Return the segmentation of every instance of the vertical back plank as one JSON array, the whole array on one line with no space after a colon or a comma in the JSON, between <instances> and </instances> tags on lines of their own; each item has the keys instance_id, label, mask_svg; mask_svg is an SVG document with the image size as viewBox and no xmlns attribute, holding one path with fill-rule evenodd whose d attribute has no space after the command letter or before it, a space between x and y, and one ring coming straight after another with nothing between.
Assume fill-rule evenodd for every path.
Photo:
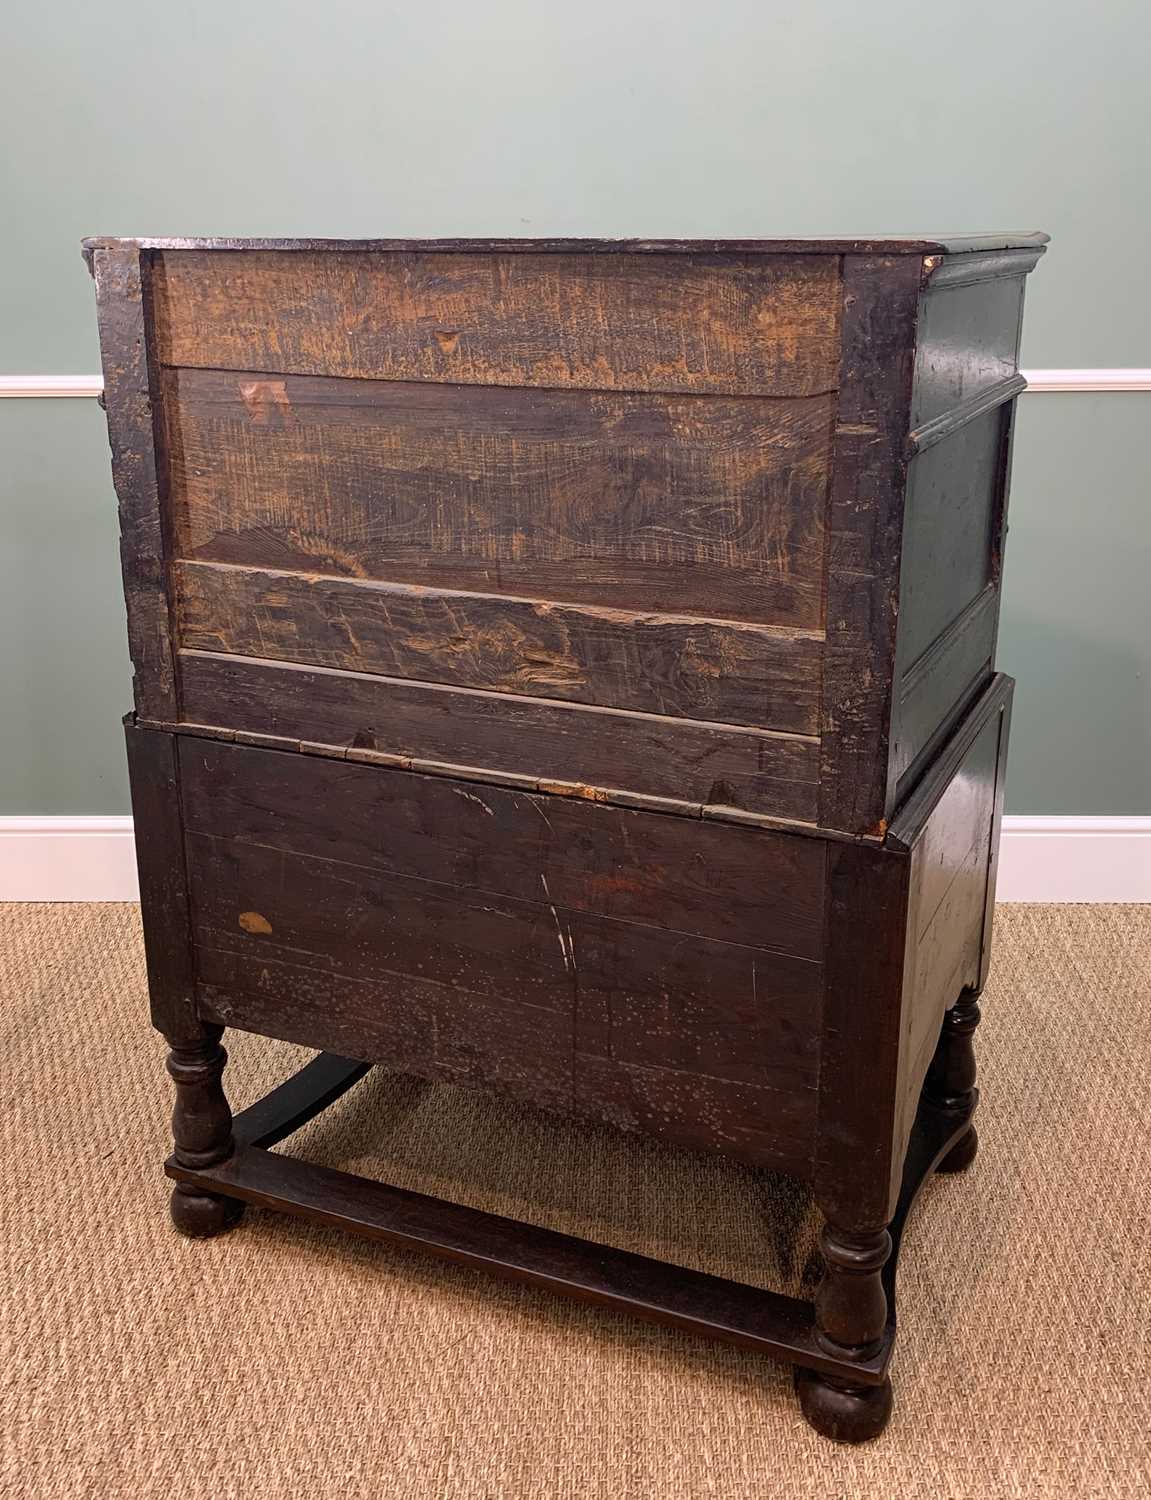
<instances>
[{"instance_id":1,"label":"vertical back plank","mask_svg":"<svg viewBox=\"0 0 1151 1500\"><path fill-rule=\"evenodd\" d=\"M889 741L899 589L899 568L917 311L922 274L921 258L848 254L843 261L842 359L828 520L827 627L821 708L822 770L820 825L824 828L882 836L887 809Z\"/></svg>"},{"instance_id":2,"label":"vertical back plank","mask_svg":"<svg viewBox=\"0 0 1151 1500\"><path fill-rule=\"evenodd\" d=\"M128 715L125 724L152 1024L173 1042L198 1040L202 1031L197 1012L193 971L190 906L185 860L176 735L164 731L139 728Z\"/></svg>"},{"instance_id":3,"label":"vertical back plank","mask_svg":"<svg viewBox=\"0 0 1151 1500\"><path fill-rule=\"evenodd\" d=\"M896 1105L899 1070L911 857L895 851L832 841L827 842L827 938L817 1138L814 1171L816 1200L829 1221L847 1230L875 1229L886 1225L894 1211L903 1160L896 1152Z\"/></svg>"},{"instance_id":4,"label":"vertical back plank","mask_svg":"<svg viewBox=\"0 0 1151 1500\"><path fill-rule=\"evenodd\" d=\"M136 711L143 718L170 722L177 717L177 697L174 671L151 384L147 346L143 253L132 245L94 246L89 262L96 285L106 414L108 419L113 478L119 502L121 553Z\"/></svg>"}]
</instances>

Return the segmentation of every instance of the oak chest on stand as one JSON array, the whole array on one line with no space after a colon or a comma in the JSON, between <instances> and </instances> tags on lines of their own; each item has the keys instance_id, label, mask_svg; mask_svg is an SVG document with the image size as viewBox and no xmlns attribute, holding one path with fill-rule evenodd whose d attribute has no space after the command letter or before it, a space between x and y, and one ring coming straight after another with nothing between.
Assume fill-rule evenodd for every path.
<instances>
[{"instance_id":1,"label":"oak chest on stand","mask_svg":"<svg viewBox=\"0 0 1151 1500\"><path fill-rule=\"evenodd\" d=\"M895 1248L915 1192L932 1171L964 1168L975 1154L973 1034L987 968L1011 685L993 666L1023 288L1044 235L960 239L732 242L91 240L136 689L128 737L153 1021L168 1039L175 1095L172 1217L185 1234L216 1234L250 1201L441 1254L791 1360L806 1417L829 1437L856 1441L881 1432L890 1410ZM794 1175L811 1184L822 1215L823 1281L814 1303L749 1288L311 1165L269 1149L361 1077L368 1064L486 1090ZM314 1046L324 1054L260 1104L232 1118L221 1083L225 1026Z\"/></svg>"}]
</instances>

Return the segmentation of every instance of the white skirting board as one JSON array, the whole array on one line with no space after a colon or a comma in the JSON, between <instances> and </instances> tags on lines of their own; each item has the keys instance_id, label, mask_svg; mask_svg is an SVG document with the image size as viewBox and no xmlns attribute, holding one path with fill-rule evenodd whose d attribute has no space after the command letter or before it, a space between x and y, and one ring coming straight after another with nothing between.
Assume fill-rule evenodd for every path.
<instances>
[{"instance_id":1,"label":"white skirting board","mask_svg":"<svg viewBox=\"0 0 1151 1500\"><path fill-rule=\"evenodd\" d=\"M1151 816L1013 816L1004 817L996 898L1003 902L1096 902L1151 903Z\"/></svg>"},{"instance_id":2,"label":"white skirting board","mask_svg":"<svg viewBox=\"0 0 1151 1500\"><path fill-rule=\"evenodd\" d=\"M29 902L132 901L139 899L131 816L0 816L0 900Z\"/></svg>"},{"instance_id":3,"label":"white skirting board","mask_svg":"<svg viewBox=\"0 0 1151 1500\"><path fill-rule=\"evenodd\" d=\"M1062 817L1010 816L1004 819L997 897L1006 902L1096 902L1151 903L1151 816L1109 817L1074 816ZM135 901L138 896L130 816L104 817L0 817L0 901Z\"/></svg>"}]
</instances>

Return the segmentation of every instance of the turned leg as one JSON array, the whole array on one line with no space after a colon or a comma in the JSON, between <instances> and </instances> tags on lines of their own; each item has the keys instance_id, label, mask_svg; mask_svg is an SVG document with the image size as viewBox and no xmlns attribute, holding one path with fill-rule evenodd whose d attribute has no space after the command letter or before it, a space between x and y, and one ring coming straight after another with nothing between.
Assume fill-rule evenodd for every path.
<instances>
[{"instance_id":1,"label":"turned leg","mask_svg":"<svg viewBox=\"0 0 1151 1500\"><path fill-rule=\"evenodd\" d=\"M815 1300L817 1337L828 1352L846 1360L868 1358L880 1347L887 1321L887 1299L881 1277L893 1244L886 1228L856 1231L825 1224L820 1242L824 1265L823 1276ZM795 1378L801 1407L808 1422L822 1435L843 1442L856 1443L878 1437L890 1418L893 1397L890 1379L878 1385L866 1385L800 1368Z\"/></svg>"},{"instance_id":2,"label":"turned leg","mask_svg":"<svg viewBox=\"0 0 1151 1500\"><path fill-rule=\"evenodd\" d=\"M925 1099L936 1109L954 1115L959 1119L972 1116L977 1098L975 1086L976 1066L973 1037L980 1020L980 1010L977 991L965 990L956 1003L945 1015L939 1040L924 1086ZM937 1170L943 1172L963 1171L974 1159L979 1145L975 1125L970 1125L939 1164Z\"/></svg>"},{"instance_id":3,"label":"turned leg","mask_svg":"<svg viewBox=\"0 0 1151 1500\"><path fill-rule=\"evenodd\" d=\"M177 1088L172 1123L175 1162L190 1169L204 1168L224 1160L233 1152L232 1115L220 1079L228 1056L220 1043L224 1027L205 1024L199 1040L169 1039L171 1047L166 1066ZM243 1205L236 1200L208 1193L193 1184L178 1183L173 1192L170 1206L173 1223L180 1232L191 1237L210 1237L226 1230L240 1218Z\"/></svg>"}]
</instances>

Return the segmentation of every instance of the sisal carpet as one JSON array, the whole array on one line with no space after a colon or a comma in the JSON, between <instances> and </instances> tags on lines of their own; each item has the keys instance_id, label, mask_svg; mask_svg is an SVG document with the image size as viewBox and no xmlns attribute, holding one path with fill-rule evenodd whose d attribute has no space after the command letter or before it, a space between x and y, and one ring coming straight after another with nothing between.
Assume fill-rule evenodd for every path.
<instances>
[{"instance_id":1,"label":"sisal carpet","mask_svg":"<svg viewBox=\"0 0 1151 1500\"><path fill-rule=\"evenodd\" d=\"M331 1497L536 1497L757 1500L1006 1500L1010 1497L1136 1497L1151 1494L1149 1446L1151 907L1001 907L996 964L980 1035L983 1153L967 1176L934 1181L910 1226L901 1269L895 1419L879 1443L851 1451L820 1441L798 1417L787 1371L759 1358L491 1281L482 1275L251 1210L232 1235L196 1244L171 1232L165 1215L168 1089L159 1038L147 1027L138 914L133 906L0 906L3 1049L3 1494L34 1499L327 1500ZM786 1288L810 1280L811 1206L797 1187L739 1168L376 1073L291 1143L295 1152L658 1256ZM228 1088L240 1107L295 1067L303 1054L283 1045L232 1033Z\"/></svg>"}]
</instances>

